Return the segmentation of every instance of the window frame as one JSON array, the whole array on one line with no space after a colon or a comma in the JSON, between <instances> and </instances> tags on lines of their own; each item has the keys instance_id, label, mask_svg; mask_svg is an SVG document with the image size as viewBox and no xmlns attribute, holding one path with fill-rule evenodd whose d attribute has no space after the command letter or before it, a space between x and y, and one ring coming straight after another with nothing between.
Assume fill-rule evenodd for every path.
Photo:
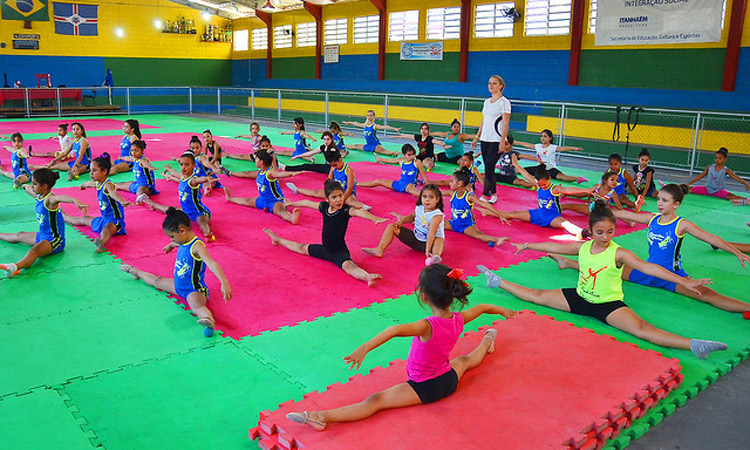
<instances>
[{"instance_id":1,"label":"window frame","mask_svg":"<svg viewBox=\"0 0 750 450\"><path fill-rule=\"evenodd\" d=\"M286 25L279 25L274 27L273 49L277 49L288 48L292 48L293 44L292 27L291 23ZM284 38L283 43L286 44L286 39L288 39L288 45L279 45L279 37ZM288 30L289 32L285 34L284 30Z\"/></svg>"},{"instance_id":2,"label":"window frame","mask_svg":"<svg viewBox=\"0 0 750 450\"><path fill-rule=\"evenodd\" d=\"M420 19L420 10L399 11L390 12L388 19L388 42L400 42L414 40L418 40L420 35L419 29ZM407 34L406 24L412 20L416 25L416 32ZM394 33L393 24L395 18L401 22L399 33Z\"/></svg>"},{"instance_id":3,"label":"window frame","mask_svg":"<svg viewBox=\"0 0 750 450\"><path fill-rule=\"evenodd\" d=\"M572 0L525 0L525 6L524 29L524 36L534 37L543 36L559 36L570 35L572 18ZM546 14L530 14L530 11L535 11L537 10L546 10ZM544 16L546 20L537 20L529 21L529 17L541 17ZM544 26L535 26L529 27L530 24L540 24L544 22ZM567 26L560 26L563 22L567 22Z\"/></svg>"},{"instance_id":4,"label":"window frame","mask_svg":"<svg viewBox=\"0 0 750 450\"><path fill-rule=\"evenodd\" d=\"M348 18L343 18L329 19L324 22L323 45L344 45L348 43L349 25ZM336 34L329 35L329 27L333 25ZM341 31L343 28L343 41L341 35ZM333 39L329 42L329 37Z\"/></svg>"},{"instance_id":5,"label":"window frame","mask_svg":"<svg viewBox=\"0 0 750 450\"><path fill-rule=\"evenodd\" d=\"M299 48L311 47L315 47L317 44L317 23L314 21L310 22L306 22L298 23L296 25L295 46ZM301 41L303 45L301 45Z\"/></svg>"},{"instance_id":6,"label":"window frame","mask_svg":"<svg viewBox=\"0 0 750 450\"><path fill-rule=\"evenodd\" d=\"M252 29L251 34L251 41L250 46L252 50L267 50L268 46L268 30L267 26L262 28L258 28ZM263 35L262 38L256 39L256 35ZM260 42L260 46L256 47L256 42Z\"/></svg>"},{"instance_id":7,"label":"window frame","mask_svg":"<svg viewBox=\"0 0 750 450\"><path fill-rule=\"evenodd\" d=\"M380 31L380 17L377 15L369 15L367 16L362 16L354 17L352 32L352 44L363 44L378 43ZM364 41L362 41L362 35L364 35ZM360 40L358 42L358 32ZM358 30L358 26L361 28Z\"/></svg>"},{"instance_id":8,"label":"window frame","mask_svg":"<svg viewBox=\"0 0 750 450\"><path fill-rule=\"evenodd\" d=\"M426 19L426 40L455 40L460 39L461 31L461 6L456 7L450 6L448 7L431 8L427 10ZM430 17L440 17L441 34L439 35L433 30L431 35L430 22ZM446 17L448 17L450 22L446 21Z\"/></svg>"},{"instance_id":9,"label":"window frame","mask_svg":"<svg viewBox=\"0 0 750 450\"><path fill-rule=\"evenodd\" d=\"M514 36L515 24L512 20L499 14L503 10L516 7L515 2L496 2L498 3L480 4L475 6L474 17L474 38L480 39L493 38L509 38ZM491 35L479 35L480 30L478 28L483 25L485 27L490 24L492 27ZM480 25L480 20L483 22L490 17L479 17L479 12L490 13L490 6L492 9L491 23L481 23ZM484 34L490 29L480 31ZM507 25L499 29L498 25ZM504 21L497 20L504 19ZM505 32L501 31L508 30Z\"/></svg>"}]
</instances>

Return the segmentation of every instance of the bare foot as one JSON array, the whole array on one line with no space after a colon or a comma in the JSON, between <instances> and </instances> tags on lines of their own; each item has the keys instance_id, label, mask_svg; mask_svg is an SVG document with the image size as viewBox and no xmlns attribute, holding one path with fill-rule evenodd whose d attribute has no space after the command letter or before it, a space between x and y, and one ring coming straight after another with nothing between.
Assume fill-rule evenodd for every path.
<instances>
[{"instance_id":1,"label":"bare foot","mask_svg":"<svg viewBox=\"0 0 750 450\"><path fill-rule=\"evenodd\" d=\"M101 238L96 238L94 241L94 243L96 247L96 253L102 253L104 250L104 246L103 242Z\"/></svg>"},{"instance_id":2,"label":"bare foot","mask_svg":"<svg viewBox=\"0 0 750 450\"><path fill-rule=\"evenodd\" d=\"M367 284L368 282L368 287L370 287L374 286L377 281L378 280L383 278L380 274L369 274L366 278Z\"/></svg>"},{"instance_id":3,"label":"bare foot","mask_svg":"<svg viewBox=\"0 0 750 450\"><path fill-rule=\"evenodd\" d=\"M228 187L224 187L225 200L229 200L231 199L231 195L230 191Z\"/></svg>"},{"instance_id":4,"label":"bare foot","mask_svg":"<svg viewBox=\"0 0 750 450\"><path fill-rule=\"evenodd\" d=\"M495 240L495 245L496 247L501 245L509 241L509 238L507 237L497 237Z\"/></svg>"},{"instance_id":5,"label":"bare foot","mask_svg":"<svg viewBox=\"0 0 750 450\"><path fill-rule=\"evenodd\" d=\"M131 275L135 280L139 280L140 278L137 274L136 272L132 271L133 267L127 264L122 264L119 269Z\"/></svg>"},{"instance_id":6,"label":"bare foot","mask_svg":"<svg viewBox=\"0 0 750 450\"><path fill-rule=\"evenodd\" d=\"M301 212L300 208L294 208L292 212L291 222L294 226L295 225L298 223L300 214Z\"/></svg>"},{"instance_id":7,"label":"bare foot","mask_svg":"<svg viewBox=\"0 0 750 450\"><path fill-rule=\"evenodd\" d=\"M371 256L382 258L383 256L383 251L378 248L362 248L362 251L367 254Z\"/></svg>"},{"instance_id":8,"label":"bare foot","mask_svg":"<svg viewBox=\"0 0 750 450\"><path fill-rule=\"evenodd\" d=\"M570 259L555 253L547 253L549 254L545 255L554 261L558 264L559 269L564 269L572 267L570 264L571 260Z\"/></svg>"},{"instance_id":9,"label":"bare foot","mask_svg":"<svg viewBox=\"0 0 750 450\"><path fill-rule=\"evenodd\" d=\"M271 238L273 246L274 245L275 246L279 245L279 236L275 234L272 230L265 228L263 230L264 234L265 233Z\"/></svg>"}]
</instances>

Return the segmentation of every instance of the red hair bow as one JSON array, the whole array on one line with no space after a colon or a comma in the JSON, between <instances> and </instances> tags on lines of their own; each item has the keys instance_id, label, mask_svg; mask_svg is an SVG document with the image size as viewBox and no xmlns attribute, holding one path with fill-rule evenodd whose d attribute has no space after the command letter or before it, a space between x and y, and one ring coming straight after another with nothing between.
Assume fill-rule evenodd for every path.
<instances>
[{"instance_id":1,"label":"red hair bow","mask_svg":"<svg viewBox=\"0 0 750 450\"><path fill-rule=\"evenodd\" d=\"M460 280L464 276L464 272L463 269L455 268L453 268L447 275L448 277L453 279Z\"/></svg>"}]
</instances>

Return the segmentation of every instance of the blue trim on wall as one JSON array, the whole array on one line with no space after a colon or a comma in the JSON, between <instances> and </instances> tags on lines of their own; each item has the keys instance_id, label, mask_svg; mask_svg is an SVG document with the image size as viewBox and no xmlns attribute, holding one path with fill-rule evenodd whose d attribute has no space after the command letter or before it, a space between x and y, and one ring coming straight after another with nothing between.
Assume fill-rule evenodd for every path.
<instances>
[{"instance_id":1,"label":"blue trim on wall","mask_svg":"<svg viewBox=\"0 0 750 450\"><path fill-rule=\"evenodd\" d=\"M24 87L37 87L37 81L36 74L42 74L47 73L51 74L51 83L56 87L62 84L71 87L82 87L99 86L103 83L106 73L104 57L92 57L23 55L0 55L0 72L8 74L8 81L11 86L18 80ZM113 74L116 83L118 74Z\"/></svg>"},{"instance_id":2,"label":"blue trim on wall","mask_svg":"<svg viewBox=\"0 0 750 450\"><path fill-rule=\"evenodd\" d=\"M321 75L322 79L367 80L373 81L377 81L378 75L378 55L374 54L365 54L361 55L341 55L338 63L329 64L321 63Z\"/></svg>"}]
</instances>

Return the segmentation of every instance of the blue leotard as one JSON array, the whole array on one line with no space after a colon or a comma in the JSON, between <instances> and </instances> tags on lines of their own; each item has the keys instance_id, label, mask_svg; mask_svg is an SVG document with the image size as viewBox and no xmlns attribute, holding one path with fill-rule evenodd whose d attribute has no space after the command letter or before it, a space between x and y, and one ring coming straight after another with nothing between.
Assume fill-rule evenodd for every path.
<instances>
[{"instance_id":1,"label":"blue leotard","mask_svg":"<svg viewBox=\"0 0 750 450\"><path fill-rule=\"evenodd\" d=\"M393 182L392 185L393 190L399 192L406 192L406 187L410 184L416 184L419 173L415 163L416 160L409 163L401 162L401 174L400 179Z\"/></svg>"},{"instance_id":2,"label":"blue leotard","mask_svg":"<svg viewBox=\"0 0 750 450\"><path fill-rule=\"evenodd\" d=\"M119 158L114 161L113 165L116 165L122 162L127 163L132 170L134 162L130 161L124 161L120 158L131 156L131 151L132 143L130 140L130 136L126 135L123 139L120 144L121 153Z\"/></svg>"},{"instance_id":3,"label":"blue leotard","mask_svg":"<svg viewBox=\"0 0 750 450\"><path fill-rule=\"evenodd\" d=\"M346 173L349 166L346 162L341 170L335 169L333 173L334 179L339 182L342 186L345 193L347 189L348 178ZM352 191L352 195L356 196L356 176L353 182L354 182L354 186Z\"/></svg>"},{"instance_id":4,"label":"blue leotard","mask_svg":"<svg viewBox=\"0 0 750 450\"><path fill-rule=\"evenodd\" d=\"M116 235L126 234L125 227L125 219L124 208L118 201L111 197L105 188L109 183L114 184L110 179L106 179L103 183L97 183L97 197L100 209L101 216L93 219L91 225L92 230L100 234L107 224L111 223L115 225L117 229Z\"/></svg>"},{"instance_id":5,"label":"blue leotard","mask_svg":"<svg viewBox=\"0 0 750 450\"><path fill-rule=\"evenodd\" d=\"M198 184L197 186L190 186L190 180L196 175L194 174L187 178L181 178L178 188L179 197L181 208L189 217L191 220L195 221L201 215L211 216L210 210L202 203L202 198L203 194L202 189L202 184Z\"/></svg>"},{"instance_id":6,"label":"blue leotard","mask_svg":"<svg viewBox=\"0 0 750 450\"><path fill-rule=\"evenodd\" d=\"M133 171L135 178L135 180L129 187L130 192L136 194L139 188L143 186L147 186L151 189L149 195L156 195L159 193L156 189L155 184L155 179L151 170L141 166L141 162L145 157L141 157L134 162L133 167Z\"/></svg>"},{"instance_id":7,"label":"blue leotard","mask_svg":"<svg viewBox=\"0 0 750 450\"><path fill-rule=\"evenodd\" d=\"M208 177L212 178L218 181L215 181L213 186L218 189L222 189L224 187L218 180L218 176L215 174L209 175L208 170L196 156L194 174L197 177Z\"/></svg>"},{"instance_id":8,"label":"blue leotard","mask_svg":"<svg viewBox=\"0 0 750 450\"><path fill-rule=\"evenodd\" d=\"M473 212L473 203L468 201L470 193L467 190L460 198L455 191L453 194L450 201L451 214L450 225L453 230L457 232L463 233L465 229L476 224Z\"/></svg>"},{"instance_id":9,"label":"blue leotard","mask_svg":"<svg viewBox=\"0 0 750 450\"><path fill-rule=\"evenodd\" d=\"M275 204L284 201L284 196L279 183L278 179L270 180L267 177L268 168L266 171L259 170L256 180L259 196L256 200L255 204L257 208L269 212L273 212L273 208Z\"/></svg>"},{"instance_id":10,"label":"blue leotard","mask_svg":"<svg viewBox=\"0 0 750 450\"><path fill-rule=\"evenodd\" d=\"M624 174L625 171L622 167L618 173L618 184L614 189L615 194L618 196L625 193L625 189L627 185L627 182L623 174Z\"/></svg>"},{"instance_id":11,"label":"blue leotard","mask_svg":"<svg viewBox=\"0 0 750 450\"><path fill-rule=\"evenodd\" d=\"M364 127L363 132L366 142L364 146L364 151L374 152L376 147L381 144L377 137L377 132L374 122L372 125Z\"/></svg>"},{"instance_id":12,"label":"blue leotard","mask_svg":"<svg viewBox=\"0 0 750 450\"><path fill-rule=\"evenodd\" d=\"M560 209L561 211L559 194L554 194L551 190L555 187L551 184L547 189L539 188L537 190L538 202L538 209L529 210L530 220L532 224L539 225L545 227L549 226L554 219L561 216Z\"/></svg>"},{"instance_id":13,"label":"blue leotard","mask_svg":"<svg viewBox=\"0 0 750 450\"><path fill-rule=\"evenodd\" d=\"M339 150L345 150L345 145L342 137L337 134L333 134L333 138L334 142Z\"/></svg>"},{"instance_id":14,"label":"blue leotard","mask_svg":"<svg viewBox=\"0 0 750 450\"><path fill-rule=\"evenodd\" d=\"M297 156L304 153L308 151L306 145L306 139L302 136L301 131L295 131L294 136L293 134L295 148L294 152L292 156Z\"/></svg>"},{"instance_id":15,"label":"blue leotard","mask_svg":"<svg viewBox=\"0 0 750 450\"><path fill-rule=\"evenodd\" d=\"M71 150L73 161L68 163L69 167L73 166L81 150L81 146L82 138L81 139L74 141L72 145ZM91 154L92 150L90 144L84 155L81 159L79 163L80 164L88 167L91 163Z\"/></svg>"},{"instance_id":16,"label":"blue leotard","mask_svg":"<svg viewBox=\"0 0 750 450\"><path fill-rule=\"evenodd\" d=\"M14 150L11 155L11 164L13 172L14 177L17 178L22 175L26 175L30 180L31 178L30 169L29 171L27 159L19 154L18 151Z\"/></svg>"},{"instance_id":17,"label":"blue leotard","mask_svg":"<svg viewBox=\"0 0 750 450\"><path fill-rule=\"evenodd\" d=\"M36 235L36 244L45 240L49 242L53 250L52 254L58 253L64 249L65 245L65 224L59 204L55 210L48 209L45 203L46 199L52 194L49 193L43 197L39 194L36 198L35 210L37 221L39 225L39 230Z\"/></svg>"},{"instance_id":18,"label":"blue leotard","mask_svg":"<svg viewBox=\"0 0 750 450\"><path fill-rule=\"evenodd\" d=\"M203 260L196 257L192 252L194 245L201 241L196 236L192 240L185 244L181 244L178 248L173 275L175 288L178 295L183 298L187 298L192 292L202 292L207 298L209 295L208 287L205 282L205 277L206 265Z\"/></svg>"},{"instance_id":19,"label":"blue leotard","mask_svg":"<svg viewBox=\"0 0 750 450\"><path fill-rule=\"evenodd\" d=\"M678 216L671 221L665 224L660 223L661 215L655 215L649 222L648 234L649 250L648 262L658 265L682 277L689 276L682 267L680 252L684 236L677 233L682 218ZM663 288L671 291L675 291L675 283L651 276L634 269L629 276L629 281L644 285Z\"/></svg>"}]
</instances>

